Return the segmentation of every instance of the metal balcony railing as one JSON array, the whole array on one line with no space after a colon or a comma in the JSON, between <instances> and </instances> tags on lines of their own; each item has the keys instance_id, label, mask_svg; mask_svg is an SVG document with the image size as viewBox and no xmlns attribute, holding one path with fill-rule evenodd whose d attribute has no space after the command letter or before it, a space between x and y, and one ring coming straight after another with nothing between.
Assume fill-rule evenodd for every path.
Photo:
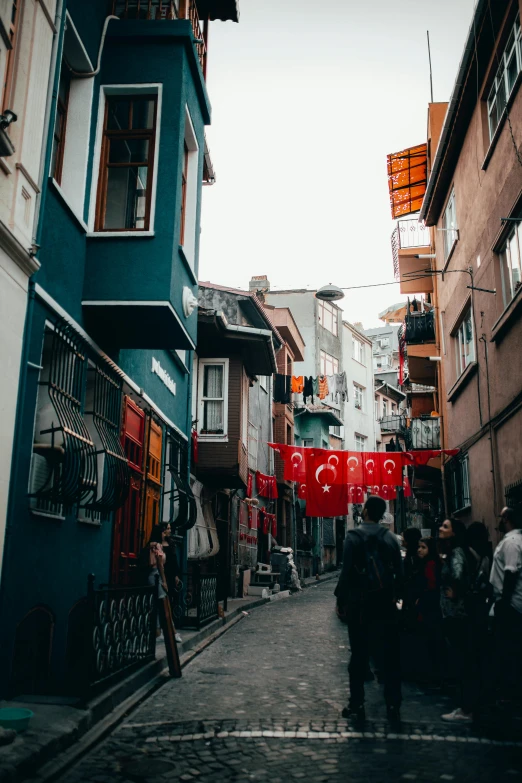
<instances>
[{"instance_id":1,"label":"metal balcony railing","mask_svg":"<svg viewBox=\"0 0 522 783\"><path fill-rule=\"evenodd\" d=\"M416 220L402 220L397 222L396 226L391 236L392 253L395 279L400 280L399 263L399 250L403 249L419 247L429 247L431 242L429 229Z\"/></svg>"},{"instance_id":2,"label":"metal balcony railing","mask_svg":"<svg viewBox=\"0 0 522 783\"><path fill-rule=\"evenodd\" d=\"M187 19L191 22L196 48L203 73L206 78L206 50L204 29L202 29L197 8L196 0L110 0L110 13L122 19L163 20L170 20Z\"/></svg>"},{"instance_id":3,"label":"metal balcony railing","mask_svg":"<svg viewBox=\"0 0 522 783\"><path fill-rule=\"evenodd\" d=\"M435 342L435 323L433 310L423 312L415 312L407 314L405 320L406 329L405 330L405 339L407 344L414 344L431 343Z\"/></svg>"},{"instance_id":4,"label":"metal balcony railing","mask_svg":"<svg viewBox=\"0 0 522 783\"><path fill-rule=\"evenodd\" d=\"M380 418L379 421L381 432L401 433L404 431L406 422L404 416L399 414L391 414Z\"/></svg>"},{"instance_id":5,"label":"metal balcony railing","mask_svg":"<svg viewBox=\"0 0 522 783\"><path fill-rule=\"evenodd\" d=\"M405 437L407 448L412 450L419 449L440 449L440 417L426 417L424 418L417 418L411 419L410 425L405 431Z\"/></svg>"}]
</instances>

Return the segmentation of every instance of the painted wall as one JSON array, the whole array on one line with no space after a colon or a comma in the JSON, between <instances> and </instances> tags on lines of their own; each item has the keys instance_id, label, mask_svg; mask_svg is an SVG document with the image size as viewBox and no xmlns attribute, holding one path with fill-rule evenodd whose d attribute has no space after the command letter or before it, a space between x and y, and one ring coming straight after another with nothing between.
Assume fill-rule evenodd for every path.
<instances>
[{"instance_id":1,"label":"painted wall","mask_svg":"<svg viewBox=\"0 0 522 783\"><path fill-rule=\"evenodd\" d=\"M355 448L354 437L356 433L366 437L366 450L371 451L375 449L375 421L373 405L373 394L372 342L356 331L344 321L342 329L343 341L343 367L347 376L348 398L343 407L344 435L344 448L349 450ZM358 385L364 389L363 402L363 411L356 409L354 403L354 384ZM353 344L355 338L364 344L364 357L362 363L353 358Z\"/></svg>"}]
</instances>

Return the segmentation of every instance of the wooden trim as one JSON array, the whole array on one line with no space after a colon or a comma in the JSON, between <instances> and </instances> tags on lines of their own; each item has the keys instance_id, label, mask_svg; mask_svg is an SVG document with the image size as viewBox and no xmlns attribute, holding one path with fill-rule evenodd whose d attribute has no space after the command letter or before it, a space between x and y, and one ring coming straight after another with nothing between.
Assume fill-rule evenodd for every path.
<instances>
[{"instance_id":1,"label":"wooden trim","mask_svg":"<svg viewBox=\"0 0 522 783\"><path fill-rule=\"evenodd\" d=\"M66 67L62 66L60 77L60 83L63 77L66 81L65 98L62 102L60 95L60 86L58 92L55 122L53 132L53 142L57 144L57 152L54 171L52 173L53 177L60 186L61 184L67 126L71 80L71 76ZM57 121L60 116L61 122L59 137L57 135Z\"/></svg>"}]
</instances>

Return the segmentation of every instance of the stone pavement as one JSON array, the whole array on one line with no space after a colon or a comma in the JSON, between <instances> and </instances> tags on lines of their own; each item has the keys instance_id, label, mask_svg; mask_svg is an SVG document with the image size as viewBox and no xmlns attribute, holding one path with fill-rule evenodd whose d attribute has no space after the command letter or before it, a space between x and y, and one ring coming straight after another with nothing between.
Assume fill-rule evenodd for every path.
<instances>
[{"instance_id":1,"label":"stone pavement","mask_svg":"<svg viewBox=\"0 0 522 783\"><path fill-rule=\"evenodd\" d=\"M522 738L501 732L503 727L456 727L442 723L439 715L453 707L450 698L430 695L413 685L404 686L403 723L398 729L387 724L381 686L374 682L367 686L367 721L360 725L341 719L340 711L347 701L348 683L346 668L349 654L346 629L334 615L333 581L310 589L287 600L262 607L235 626L186 667L181 680L170 681L145 702L109 736L60 779L61 783L129 781L267 781L281 783L291 780L316 781L452 781L509 781L522 778Z\"/></svg>"}]
</instances>

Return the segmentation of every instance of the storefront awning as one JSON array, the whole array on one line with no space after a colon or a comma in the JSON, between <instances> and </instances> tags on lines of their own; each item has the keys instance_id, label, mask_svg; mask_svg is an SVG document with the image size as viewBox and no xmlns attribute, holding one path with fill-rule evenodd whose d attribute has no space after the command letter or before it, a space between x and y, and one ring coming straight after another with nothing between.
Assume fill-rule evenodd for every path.
<instances>
[{"instance_id":1,"label":"storefront awning","mask_svg":"<svg viewBox=\"0 0 522 783\"><path fill-rule=\"evenodd\" d=\"M420 211L427 184L427 145L426 143L387 155L388 181L392 218L398 218Z\"/></svg>"}]
</instances>

